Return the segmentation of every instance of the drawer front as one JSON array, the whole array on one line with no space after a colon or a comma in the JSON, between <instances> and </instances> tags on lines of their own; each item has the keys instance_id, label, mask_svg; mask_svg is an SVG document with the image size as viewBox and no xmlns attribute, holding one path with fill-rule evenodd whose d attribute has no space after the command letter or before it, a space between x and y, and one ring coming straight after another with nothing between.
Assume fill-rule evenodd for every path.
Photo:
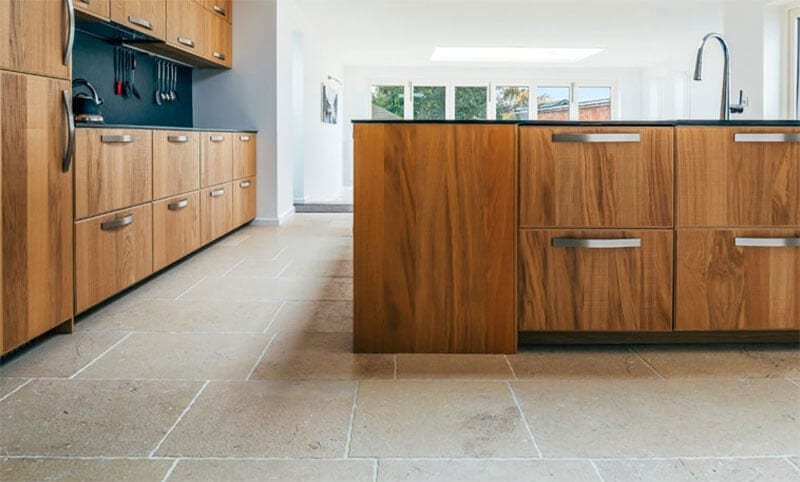
<instances>
[{"instance_id":1,"label":"drawer front","mask_svg":"<svg viewBox=\"0 0 800 482\"><path fill-rule=\"evenodd\" d=\"M256 215L256 180L254 176L236 181L232 184L234 193L233 200L233 226L237 227L254 219Z\"/></svg>"},{"instance_id":2,"label":"drawer front","mask_svg":"<svg viewBox=\"0 0 800 482\"><path fill-rule=\"evenodd\" d=\"M233 226L232 220L233 208L233 185L230 183L212 187L201 191L201 240L202 244L206 244L230 231Z\"/></svg>"},{"instance_id":3,"label":"drawer front","mask_svg":"<svg viewBox=\"0 0 800 482\"><path fill-rule=\"evenodd\" d=\"M677 127L677 223L679 227L780 226L800 226L800 128L778 127L769 128L753 127Z\"/></svg>"},{"instance_id":4,"label":"drawer front","mask_svg":"<svg viewBox=\"0 0 800 482\"><path fill-rule=\"evenodd\" d=\"M198 189L200 182L200 134L196 132L174 131L153 131L153 199L159 199L184 193Z\"/></svg>"},{"instance_id":5,"label":"drawer front","mask_svg":"<svg viewBox=\"0 0 800 482\"><path fill-rule=\"evenodd\" d=\"M125 208L152 200L152 131L141 130L93 129L78 129L76 134L75 169L75 206L76 218L80 219Z\"/></svg>"},{"instance_id":6,"label":"drawer front","mask_svg":"<svg viewBox=\"0 0 800 482\"><path fill-rule=\"evenodd\" d=\"M200 194L196 192L184 196L180 196L153 203L153 266L155 272L174 262L200 247Z\"/></svg>"},{"instance_id":7,"label":"drawer front","mask_svg":"<svg viewBox=\"0 0 800 482\"><path fill-rule=\"evenodd\" d=\"M144 33L158 39L164 40L166 32L166 6L167 0L111 0L111 19L116 22L127 27Z\"/></svg>"},{"instance_id":8,"label":"drawer front","mask_svg":"<svg viewBox=\"0 0 800 482\"><path fill-rule=\"evenodd\" d=\"M193 0L168 0L167 5L167 44L202 57L206 51L204 26L205 12L204 8Z\"/></svg>"},{"instance_id":9,"label":"drawer front","mask_svg":"<svg viewBox=\"0 0 800 482\"><path fill-rule=\"evenodd\" d=\"M152 205L148 204L89 219L75 223L76 279L76 311L81 312L146 277L153 272L152 243Z\"/></svg>"},{"instance_id":10,"label":"drawer front","mask_svg":"<svg viewBox=\"0 0 800 482\"><path fill-rule=\"evenodd\" d=\"M519 162L520 166L520 225L526 227L672 227L673 181L673 129L669 127L637 128L629 127L586 128L576 127L521 127L520 132Z\"/></svg>"},{"instance_id":11,"label":"drawer front","mask_svg":"<svg viewBox=\"0 0 800 482\"><path fill-rule=\"evenodd\" d=\"M758 230L687 230L677 231L676 296L676 330L684 331L800 329L800 229Z\"/></svg>"},{"instance_id":12,"label":"drawer front","mask_svg":"<svg viewBox=\"0 0 800 482\"><path fill-rule=\"evenodd\" d=\"M233 144L234 148L233 155L233 180L256 175L256 155L257 151L256 144L256 135L249 133L239 133L233 135Z\"/></svg>"},{"instance_id":13,"label":"drawer front","mask_svg":"<svg viewBox=\"0 0 800 482\"><path fill-rule=\"evenodd\" d=\"M519 236L519 300L520 331L663 332L672 330L672 273L673 235L671 230L626 231L616 230L521 230Z\"/></svg>"},{"instance_id":14,"label":"drawer front","mask_svg":"<svg viewBox=\"0 0 800 482\"><path fill-rule=\"evenodd\" d=\"M227 22L232 23L232 0L202 0L205 7L219 17L224 18Z\"/></svg>"},{"instance_id":15,"label":"drawer front","mask_svg":"<svg viewBox=\"0 0 800 482\"><path fill-rule=\"evenodd\" d=\"M110 16L110 0L74 0L74 8L78 11L82 11L90 14L100 19L109 20Z\"/></svg>"},{"instance_id":16,"label":"drawer front","mask_svg":"<svg viewBox=\"0 0 800 482\"><path fill-rule=\"evenodd\" d=\"M232 134L228 133L221 133L205 132L201 134L201 186L206 187L228 182L233 179L233 157Z\"/></svg>"}]
</instances>

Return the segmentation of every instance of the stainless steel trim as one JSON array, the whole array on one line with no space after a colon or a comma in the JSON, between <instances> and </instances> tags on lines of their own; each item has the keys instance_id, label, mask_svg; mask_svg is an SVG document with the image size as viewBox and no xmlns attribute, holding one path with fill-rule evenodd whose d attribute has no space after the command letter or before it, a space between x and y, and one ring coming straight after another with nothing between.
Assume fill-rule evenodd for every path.
<instances>
[{"instance_id":1,"label":"stainless steel trim","mask_svg":"<svg viewBox=\"0 0 800 482\"><path fill-rule=\"evenodd\" d=\"M602 249L641 248L641 238L605 239L566 238L552 238L552 246L558 248L579 248Z\"/></svg>"},{"instance_id":2,"label":"stainless steel trim","mask_svg":"<svg viewBox=\"0 0 800 482\"><path fill-rule=\"evenodd\" d=\"M131 214L124 217L101 223L101 230L111 230L126 226L132 224L134 220L134 216L135 215Z\"/></svg>"},{"instance_id":3,"label":"stainless steel trim","mask_svg":"<svg viewBox=\"0 0 800 482\"><path fill-rule=\"evenodd\" d=\"M251 186L251 182L249 181L243 181L238 185L242 188L248 188Z\"/></svg>"},{"instance_id":4,"label":"stainless steel trim","mask_svg":"<svg viewBox=\"0 0 800 482\"><path fill-rule=\"evenodd\" d=\"M740 247L800 247L800 237L774 238L764 237L766 238L742 237L735 237L735 246Z\"/></svg>"},{"instance_id":5,"label":"stainless steel trim","mask_svg":"<svg viewBox=\"0 0 800 482\"><path fill-rule=\"evenodd\" d=\"M226 60L226 58L225 54L218 52L215 51L212 53L213 57L214 57L221 60Z\"/></svg>"},{"instance_id":6,"label":"stainless steel trim","mask_svg":"<svg viewBox=\"0 0 800 482\"><path fill-rule=\"evenodd\" d=\"M128 21L133 24L140 26L149 30L153 30L153 26L151 22L145 19L133 16L129 16Z\"/></svg>"},{"instance_id":7,"label":"stainless steel trim","mask_svg":"<svg viewBox=\"0 0 800 482\"><path fill-rule=\"evenodd\" d=\"M796 142L800 142L800 133L735 133L734 138L734 142L753 143L773 143Z\"/></svg>"},{"instance_id":8,"label":"stainless steel trim","mask_svg":"<svg viewBox=\"0 0 800 482\"><path fill-rule=\"evenodd\" d=\"M239 140L245 142L249 142L250 140L250 136L248 135L243 135L239 137Z\"/></svg>"},{"instance_id":9,"label":"stainless steel trim","mask_svg":"<svg viewBox=\"0 0 800 482\"><path fill-rule=\"evenodd\" d=\"M181 200L173 203L169 203L167 207L168 207L168 209L172 211L176 211L184 208L188 206L190 204L189 203L188 199L183 199Z\"/></svg>"},{"instance_id":10,"label":"stainless steel trim","mask_svg":"<svg viewBox=\"0 0 800 482\"><path fill-rule=\"evenodd\" d=\"M185 143L189 141L189 140L188 136L184 135L169 135L167 138L168 142L173 143Z\"/></svg>"},{"instance_id":11,"label":"stainless steel trim","mask_svg":"<svg viewBox=\"0 0 800 482\"><path fill-rule=\"evenodd\" d=\"M182 44L189 47L194 48L195 46L195 42L191 39L183 37L177 37L177 41Z\"/></svg>"},{"instance_id":12,"label":"stainless steel trim","mask_svg":"<svg viewBox=\"0 0 800 482\"><path fill-rule=\"evenodd\" d=\"M69 172L74 151L75 141L75 124L72 110L70 93L68 90L64 90L62 99L64 109L67 120L67 127L68 131L67 144L62 160L62 172Z\"/></svg>"},{"instance_id":13,"label":"stainless steel trim","mask_svg":"<svg viewBox=\"0 0 800 482\"><path fill-rule=\"evenodd\" d=\"M224 140L224 136L220 135L211 135L208 139L212 142L223 142Z\"/></svg>"},{"instance_id":14,"label":"stainless steel trim","mask_svg":"<svg viewBox=\"0 0 800 482\"><path fill-rule=\"evenodd\" d=\"M552 142L559 143L620 143L641 142L641 135L638 133L562 133L552 135Z\"/></svg>"},{"instance_id":15,"label":"stainless steel trim","mask_svg":"<svg viewBox=\"0 0 800 482\"><path fill-rule=\"evenodd\" d=\"M214 11L224 16L227 16L226 10L224 8L217 6L219 5L214 5L213 8Z\"/></svg>"},{"instance_id":16,"label":"stainless steel trim","mask_svg":"<svg viewBox=\"0 0 800 482\"><path fill-rule=\"evenodd\" d=\"M135 139L133 135L101 135L101 142L106 143L131 143Z\"/></svg>"},{"instance_id":17,"label":"stainless steel trim","mask_svg":"<svg viewBox=\"0 0 800 482\"><path fill-rule=\"evenodd\" d=\"M225 189L223 188L215 190L214 190L210 192L210 196L213 197L219 197L224 195L225 193Z\"/></svg>"},{"instance_id":18,"label":"stainless steel trim","mask_svg":"<svg viewBox=\"0 0 800 482\"><path fill-rule=\"evenodd\" d=\"M75 12L73 0L65 0L68 16L68 32L63 55L63 65L69 65L71 61L71 57L74 44L76 23Z\"/></svg>"}]
</instances>

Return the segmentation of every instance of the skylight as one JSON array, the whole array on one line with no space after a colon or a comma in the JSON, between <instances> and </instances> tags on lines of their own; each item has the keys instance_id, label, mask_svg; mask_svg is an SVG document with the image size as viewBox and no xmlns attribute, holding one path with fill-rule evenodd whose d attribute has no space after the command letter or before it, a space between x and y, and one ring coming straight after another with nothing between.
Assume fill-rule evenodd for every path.
<instances>
[{"instance_id":1,"label":"skylight","mask_svg":"<svg viewBox=\"0 0 800 482\"><path fill-rule=\"evenodd\" d=\"M446 62L490 62L521 63L572 63L580 61L605 50L601 48L538 48L516 47L436 47L431 57L431 61Z\"/></svg>"}]
</instances>

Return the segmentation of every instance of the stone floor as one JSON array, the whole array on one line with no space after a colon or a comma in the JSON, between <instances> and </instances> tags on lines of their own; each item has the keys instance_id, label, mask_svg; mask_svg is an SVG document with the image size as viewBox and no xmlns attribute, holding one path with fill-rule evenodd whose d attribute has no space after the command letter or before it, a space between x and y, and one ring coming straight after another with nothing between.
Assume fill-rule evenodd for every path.
<instances>
[{"instance_id":1,"label":"stone floor","mask_svg":"<svg viewBox=\"0 0 800 482\"><path fill-rule=\"evenodd\" d=\"M528 348L512 356L351 355L352 244L350 215L302 215L281 227L252 226L237 232L78 320L75 334L48 337L3 360L0 375L0 480L15 480L342 480L346 481L465 480L661 481L672 480L800 480L800 353L796 346L653 346Z\"/></svg>"}]
</instances>

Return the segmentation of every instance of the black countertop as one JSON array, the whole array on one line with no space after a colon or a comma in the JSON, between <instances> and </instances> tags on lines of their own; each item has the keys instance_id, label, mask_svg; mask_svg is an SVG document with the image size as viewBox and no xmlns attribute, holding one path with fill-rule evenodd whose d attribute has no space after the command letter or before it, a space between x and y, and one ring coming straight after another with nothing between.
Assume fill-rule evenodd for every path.
<instances>
[{"instance_id":1,"label":"black countertop","mask_svg":"<svg viewBox=\"0 0 800 482\"><path fill-rule=\"evenodd\" d=\"M220 129L214 128L192 127L163 126L141 125L117 124L103 124L80 122L76 122L76 128L94 128L117 129L132 129L155 130L186 131L220 132L228 132L237 133L239 132L256 134L257 130L247 129L234 129L226 128Z\"/></svg>"},{"instance_id":2,"label":"black countertop","mask_svg":"<svg viewBox=\"0 0 800 482\"><path fill-rule=\"evenodd\" d=\"M521 121L486 120L471 120L467 121L447 120L354 120L353 123L383 123L458 124L505 124L525 126L585 126L589 127L640 126L747 126L762 127L783 126L800 127L800 121L792 120L731 120L727 121L715 120L699 120L687 119L685 120L628 120L606 121L563 121L547 120L539 121L535 120Z\"/></svg>"}]
</instances>

